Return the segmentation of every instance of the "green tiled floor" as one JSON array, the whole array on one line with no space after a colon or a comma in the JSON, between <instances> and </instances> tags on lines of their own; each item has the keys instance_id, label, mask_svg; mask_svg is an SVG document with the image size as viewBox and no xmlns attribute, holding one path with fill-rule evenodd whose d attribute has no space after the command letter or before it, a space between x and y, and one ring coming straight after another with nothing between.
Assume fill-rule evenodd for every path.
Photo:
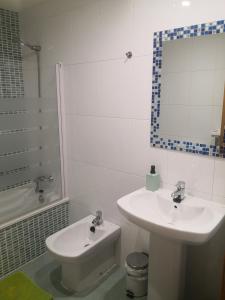
<instances>
[{"instance_id":1,"label":"green tiled floor","mask_svg":"<svg viewBox=\"0 0 225 300\"><path fill-rule=\"evenodd\" d=\"M96 288L87 295L72 295L67 293L60 285L60 269L58 265L46 254L29 263L21 269L23 271L38 285L47 291L54 296L54 300L124 300L131 299L126 297L125 290L125 271L121 268L116 268L112 274L103 282ZM140 300L146 300L145 296L144 298L137 298Z\"/></svg>"}]
</instances>

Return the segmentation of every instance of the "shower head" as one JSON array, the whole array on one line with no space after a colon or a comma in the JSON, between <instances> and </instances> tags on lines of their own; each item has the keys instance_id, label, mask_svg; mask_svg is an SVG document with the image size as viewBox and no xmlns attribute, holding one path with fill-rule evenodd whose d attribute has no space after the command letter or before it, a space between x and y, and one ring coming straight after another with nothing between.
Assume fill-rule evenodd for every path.
<instances>
[{"instance_id":1,"label":"shower head","mask_svg":"<svg viewBox=\"0 0 225 300\"><path fill-rule=\"evenodd\" d=\"M32 45L23 41L24 40L20 39L19 40L20 45L24 47L28 47L29 49L33 51L40 52L41 50L41 46L39 45Z\"/></svg>"}]
</instances>

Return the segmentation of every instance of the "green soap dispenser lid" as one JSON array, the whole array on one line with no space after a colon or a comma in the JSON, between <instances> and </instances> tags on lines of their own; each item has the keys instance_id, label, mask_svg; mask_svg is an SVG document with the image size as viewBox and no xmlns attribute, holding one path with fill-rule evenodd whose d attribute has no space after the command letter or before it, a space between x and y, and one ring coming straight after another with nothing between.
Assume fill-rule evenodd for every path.
<instances>
[{"instance_id":1,"label":"green soap dispenser lid","mask_svg":"<svg viewBox=\"0 0 225 300\"><path fill-rule=\"evenodd\" d=\"M151 165L150 174L156 174L155 165Z\"/></svg>"}]
</instances>

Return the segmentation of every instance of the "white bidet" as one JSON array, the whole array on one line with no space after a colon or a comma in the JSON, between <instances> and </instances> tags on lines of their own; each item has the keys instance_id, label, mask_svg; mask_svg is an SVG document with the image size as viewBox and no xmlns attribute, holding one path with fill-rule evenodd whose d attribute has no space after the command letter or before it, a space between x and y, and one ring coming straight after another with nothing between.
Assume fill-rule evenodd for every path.
<instances>
[{"instance_id":1,"label":"white bidet","mask_svg":"<svg viewBox=\"0 0 225 300\"><path fill-rule=\"evenodd\" d=\"M52 235L46 239L46 244L49 251L62 266L62 282L63 286L76 292L81 292L86 291L97 284L116 263L116 242L120 236L120 227L105 220L101 225L95 227L95 232L91 232L90 229L93 220L96 216L90 215L85 218L67 227Z\"/></svg>"}]
</instances>

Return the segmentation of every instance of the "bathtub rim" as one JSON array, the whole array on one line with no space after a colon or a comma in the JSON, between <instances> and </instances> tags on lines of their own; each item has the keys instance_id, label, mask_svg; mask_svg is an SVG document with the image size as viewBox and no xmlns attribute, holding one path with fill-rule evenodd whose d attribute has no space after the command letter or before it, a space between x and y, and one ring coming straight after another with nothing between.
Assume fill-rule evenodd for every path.
<instances>
[{"instance_id":1,"label":"bathtub rim","mask_svg":"<svg viewBox=\"0 0 225 300\"><path fill-rule=\"evenodd\" d=\"M71 202L70 201L69 197L65 197L61 199L48 204L43 206L43 207L38 208L30 212L24 214L16 218L9 221L3 222L5 223L0 224L0 230L1 230L12 225L29 218L33 216L37 215L44 211L48 210L52 208L60 205L61 204L69 202L67 203Z\"/></svg>"}]
</instances>

